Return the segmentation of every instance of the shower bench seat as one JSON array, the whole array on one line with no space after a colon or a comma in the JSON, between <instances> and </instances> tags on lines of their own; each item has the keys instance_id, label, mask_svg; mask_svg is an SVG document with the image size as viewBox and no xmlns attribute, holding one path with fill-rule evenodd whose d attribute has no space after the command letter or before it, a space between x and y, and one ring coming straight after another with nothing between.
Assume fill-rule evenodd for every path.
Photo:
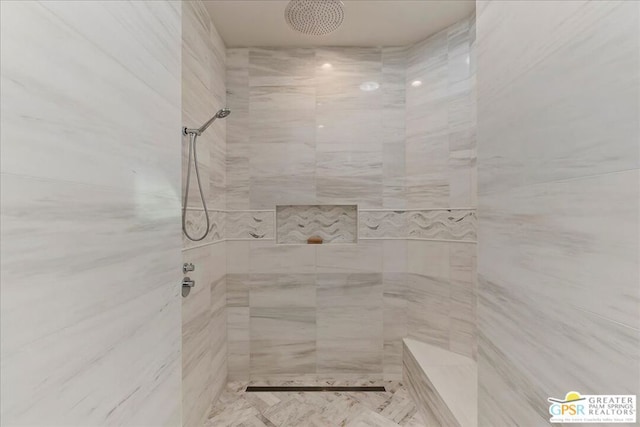
<instances>
[{"instance_id":1,"label":"shower bench seat","mask_svg":"<svg viewBox=\"0 0 640 427\"><path fill-rule=\"evenodd\" d=\"M404 382L428 426L465 427L477 427L477 363L472 359L427 343L405 338L403 342L403 347Z\"/></svg>"}]
</instances>

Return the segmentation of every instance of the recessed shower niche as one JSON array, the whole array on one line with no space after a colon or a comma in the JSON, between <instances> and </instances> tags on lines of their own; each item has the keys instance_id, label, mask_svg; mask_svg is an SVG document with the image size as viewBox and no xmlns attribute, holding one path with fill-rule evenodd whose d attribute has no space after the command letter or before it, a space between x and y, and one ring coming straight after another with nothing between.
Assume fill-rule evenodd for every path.
<instances>
[{"instance_id":1,"label":"recessed shower niche","mask_svg":"<svg viewBox=\"0 0 640 427\"><path fill-rule=\"evenodd\" d=\"M276 207L276 236L278 244L307 244L309 238L320 237L324 244L347 243L357 243L357 205L284 205Z\"/></svg>"}]
</instances>

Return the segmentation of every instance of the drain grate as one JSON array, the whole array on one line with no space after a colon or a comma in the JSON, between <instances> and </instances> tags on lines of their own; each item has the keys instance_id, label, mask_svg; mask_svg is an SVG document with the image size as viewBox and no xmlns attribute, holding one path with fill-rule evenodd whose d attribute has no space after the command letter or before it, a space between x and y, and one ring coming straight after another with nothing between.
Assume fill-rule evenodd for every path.
<instances>
[{"instance_id":1,"label":"drain grate","mask_svg":"<svg viewBox=\"0 0 640 427\"><path fill-rule=\"evenodd\" d=\"M247 386L245 391L248 392L386 392L385 386Z\"/></svg>"}]
</instances>

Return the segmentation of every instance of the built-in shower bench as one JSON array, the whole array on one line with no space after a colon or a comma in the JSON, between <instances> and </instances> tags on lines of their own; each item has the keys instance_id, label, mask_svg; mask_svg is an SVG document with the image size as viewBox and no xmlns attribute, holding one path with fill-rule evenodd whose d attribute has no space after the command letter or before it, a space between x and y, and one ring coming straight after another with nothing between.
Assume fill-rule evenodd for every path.
<instances>
[{"instance_id":1,"label":"built-in shower bench","mask_svg":"<svg viewBox=\"0 0 640 427\"><path fill-rule=\"evenodd\" d=\"M450 351L422 342L407 338L403 340L403 362L404 382L428 426L463 427L477 427L477 363L472 359Z\"/></svg>"}]
</instances>

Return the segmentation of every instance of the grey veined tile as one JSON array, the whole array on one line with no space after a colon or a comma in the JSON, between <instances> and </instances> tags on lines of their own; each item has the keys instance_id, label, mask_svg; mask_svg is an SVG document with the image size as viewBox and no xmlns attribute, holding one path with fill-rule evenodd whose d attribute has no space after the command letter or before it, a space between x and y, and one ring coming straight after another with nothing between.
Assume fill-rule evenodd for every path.
<instances>
[{"instance_id":1,"label":"grey veined tile","mask_svg":"<svg viewBox=\"0 0 640 427\"><path fill-rule=\"evenodd\" d=\"M249 55L249 66L250 86L289 86L312 85L315 74L315 50L311 48L251 48Z\"/></svg>"}]
</instances>

